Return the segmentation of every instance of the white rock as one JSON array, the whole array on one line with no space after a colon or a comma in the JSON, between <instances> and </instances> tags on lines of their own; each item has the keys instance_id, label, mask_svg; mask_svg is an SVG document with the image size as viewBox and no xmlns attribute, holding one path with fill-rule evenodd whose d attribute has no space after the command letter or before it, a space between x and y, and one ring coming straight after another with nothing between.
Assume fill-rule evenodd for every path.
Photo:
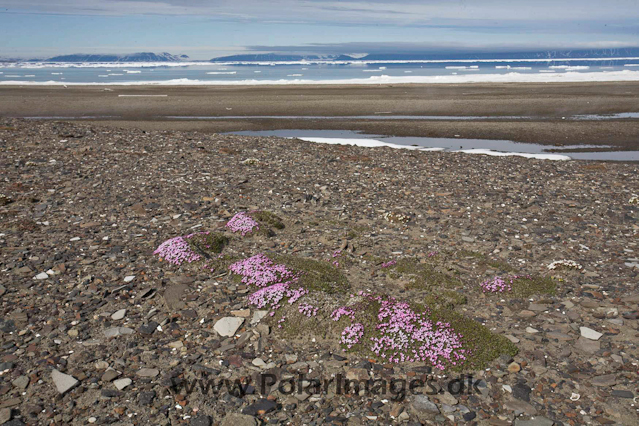
<instances>
[{"instance_id":1,"label":"white rock","mask_svg":"<svg viewBox=\"0 0 639 426\"><path fill-rule=\"evenodd\" d=\"M121 378L123 379L114 380L113 383L118 390L122 390L128 386L132 383L132 380L129 378Z\"/></svg>"},{"instance_id":2,"label":"white rock","mask_svg":"<svg viewBox=\"0 0 639 426\"><path fill-rule=\"evenodd\" d=\"M502 385L502 389L507 392L510 393L512 393L512 387L508 385Z\"/></svg>"},{"instance_id":3,"label":"white rock","mask_svg":"<svg viewBox=\"0 0 639 426\"><path fill-rule=\"evenodd\" d=\"M125 327L116 327L104 330L104 336L108 338L115 337L122 335L126 335L133 334L135 330Z\"/></svg>"},{"instance_id":4,"label":"white rock","mask_svg":"<svg viewBox=\"0 0 639 426\"><path fill-rule=\"evenodd\" d=\"M54 368L51 376L54 383L57 389L60 394L64 394L65 393L77 385L79 382L78 380L71 376L63 373Z\"/></svg>"},{"instance_id":5,"label":"white rock","mask_svg":"<svg viewBox=\"0 0 639 426\"><path fill-rule=\"evenodd\" d=\"M228 337L234 336L236 332L244 322L244 318L234 317L225 317L215 322L214 328L221 336Z\"/></svg>"},{"instance_id":6,"label":"white rock","mask_svg":"<svg viewBox=\"0 0 639 426\"><path fill-rule=\"evenodd\" d=\"M599 340L603 335L603 334L589 328L585 327L580 327L581 336L591 340Z\"/></svg>"},{"instance_id":7,"label":"white rock","mask_svg":"<svg viewBox=\"0 0 639 426\"><path fill-rule=\"evenodd\" d=\"M527 327L526 330L527 333L534 334L539 333L539 330L536 329L531 327Z\"/></svg>"},{"instance_id":8,"label":"white rock","mask_svg":"<svg viewBox=\"0 0 639 426\"><path fill-rule=\"evenodd\" d=\"M269 311L263 310L256 310L255 312L254 310L253 316L251 320L251 324L253 325L258 323L267 315Z\"/></svg>"},{"instance_id":9,"label":"white rock","mask_svg":"<svg viewBox=\"0 0 639 426\"><path fill-rule=\"evenodd\" d=\"M73 237L75 238L71 238L69 241L73 242L81 240L80 239L80 237Z\"/></svg>"},{"instance_id":10,"label":"white rock","mask_svg":"<svg viewBox=\"0 0 639 426\"><path fill-rule=\"evenodd\" d=\"M257 367L263 367L266 365L265 361L260 358L255 358L252 362L253 365Z\"/></svg>"},{"instance_id":11,"label":"white rock","mask_svg":"<svg viewBox=\"0 0 639 426\"><path fill-rule=\"evenodd\" d=\"M35 276L35 279L40 280L48 279L49 277L49 276L46 272L42 272Z\"/></svg>"},{"instance_id":12,"label":"white rock","mask_svg":"<svg viewBox=\"0 0 639 426\"><path fill-rule=\"evenodd\" d=\"M121 309L112 314L111 317L114 320L120 320L124 318L127 311L126 309Z\"/></svg>"},{"instance_id":13,"label":"white rock","mask_svg":"<svg viewBox=\"0 0 639 426\"><path fill-rule=\"evenodd\" d=\"M124 282L128 283L129 282L133 281L135 278L135 276L127 276L124 278Z\"/></svg>"}]
</instances>

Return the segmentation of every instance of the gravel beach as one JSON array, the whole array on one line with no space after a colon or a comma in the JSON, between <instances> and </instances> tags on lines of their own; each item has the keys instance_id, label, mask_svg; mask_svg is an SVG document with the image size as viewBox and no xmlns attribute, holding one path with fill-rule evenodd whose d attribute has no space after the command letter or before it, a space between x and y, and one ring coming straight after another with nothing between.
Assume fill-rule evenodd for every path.
<instances>
[{"instance_id":1,"label":"gravel beach","mask_svg":"<svg viewBox=\"0 0 639 426\"><path fill-rule=\"evenodd\" d=\"M589 84L583 83L472 84L349 86L203 86L199 87L171 86L68 86L31 87L0 86L0 117L98 117L101 125L151 130L187 130L214 133L248 130L321 129L360 130L370 134L451 138L492 139L555 145L606 144L614 149L639 150L639 119L595 121L570 121L562 118L576 115L639 112L639 82ZM221 116L311 116L342 117L367 115L478 116L525 116L531 118L523 121L500 119L486 121L368 120L347 118L338 120L251 119L229 119L221 121L189 121L166 119L170 116L192 117Z\"/></svg>"},{"instance_id":2,"label":"gravel beach","mask_svg":"<svg viewBox=\"0 0 639 426\"><path fill-rule=\"evenodd\" d=\"M631 425L639 423L637 373L639 330L639 179L637 164L560 161L318 144L294 140L214 134L219 123L205 123L206 131L179 131L179 126L145 122L137 129L116 124L27 120L0 118L0 297L1 307L0 424L59 425L111 424L126 425L390 424L493 425ZM513 93L526 88L505 85L486 110L472 105L481 87L432 88L432 96L440 100L440 90L456 99L435 101L427 97L402 110L402 97L381 99L366 111L351 89L321 89L328 102L275 103L271 114L337 114L358 114L389 110L399 113L447 113L463 104L462 113L518 114L566 111L572 113L637 111L638 84L584 86L582 95L564 96L561 87L544 86L537 100L521 106ZM123 101L102 89L20 89L1 88L0 115L130 114L137 110L143 99ZM148 114L224 114L255 114L248 101L260 90L206 88L215 95L202 105L196 88L168 89L170 100L146 100ZM606 142L624 144L636 135L636 122L623 122ZM317 88L263 89L266 99L284 92L301 96ZM524 123L503 123L493 132L524 132ZM358 389L334 387L342 379L360 383ZM471 386L459 389L460 375L472 375ZM543 123L564 130L585 123ZM581 128L594 138L600 123ZM379 88L380 93L399 93L403 88ZM334 99L354 99L352 109ZM155 93L167 88L125 89ZM93 99L88 109L83 96Z\"/></svg>"}]
</instances>

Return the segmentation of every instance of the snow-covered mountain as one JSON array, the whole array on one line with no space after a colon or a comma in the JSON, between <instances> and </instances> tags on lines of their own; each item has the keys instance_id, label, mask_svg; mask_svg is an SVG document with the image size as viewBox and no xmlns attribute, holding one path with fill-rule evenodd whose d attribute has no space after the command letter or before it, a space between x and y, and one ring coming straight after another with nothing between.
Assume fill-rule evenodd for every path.
<instances>
[{"instance_id":1,"label":"snow-covered mountain","mask_svg":"<svg viewBox=\"0 0 639 426\"><path fill-rule=\"evenodd\" d=\"M113 54L98 55L94 54L77 54L57 56L45 60L45 62L106 62L110 63L125 62L181 62L188 61L189 57L186 55L175 55L165 52L161 53L145 52L119 55Z\"/></svg>"}]
</instances>

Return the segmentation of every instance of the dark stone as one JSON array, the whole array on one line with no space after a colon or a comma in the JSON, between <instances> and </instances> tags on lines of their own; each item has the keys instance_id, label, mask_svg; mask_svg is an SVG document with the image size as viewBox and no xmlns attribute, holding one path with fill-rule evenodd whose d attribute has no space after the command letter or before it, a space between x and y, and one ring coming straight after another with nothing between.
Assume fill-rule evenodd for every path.
<instances>
[{"instance_id":1,"label":"dark stone","mask_svg":"<svg viewBox=\"0 0 639 426\"><path fill-rule=\"evenodd\" d=\"M151 391L147 392L141 392L139 395L138 400L140 404L141 405L146 406L150 406L152 403L156 396L156 392L154 391Z\"/></svg>"},{"instance_id":2,"label":"dark stone","mask_svg":"<svg viewBox=\"0 0 639 426\"><path fill-rule=\"evenodd\" d=\"M466 421L471 421L476 418L476 413L473 411L469 411L471 412L466 413L463 415L463 419Z\"/></svg>"},{"instance_id":3,"label":"dark stone","mask_svg":"<svg viewBox=\"0 0 639 426\"><path fill-rule=\"evenodd\" d=\"M633 392L626 390L613 390L612 392L612 396L616 397L633 399L635 397L634 396Z\"/></svg>"},{"instance_id":4,"label":"dark stone","mask_svg":"<svg viewBox=\"0 0 639 426\"><path fill-rule=\"evenodd\" d=\"M209 426L212 424L212 420L210 416L202 415L197 416L191 419L190 424L192 426Z\"/></svg>"},{"instance_id":5,"label":"dark stone","mask_svg":"<svg viewBox=\"0 0 639 426\"><path fill-rule=\"evenodd\" d=\"M155 331L157 329L158 323L154 321L152 321L147 324L143 325L138 328L138 332L143 335L152 335Z\"/></svg>"},{"instance_id":6,"label":"dark stone","mask_svg":"<svg viewBox=\"0 0 639 426\"><path fill-rule=\"evenodd\" d=\"M256 416L265 414L274 411L277 407L277 402L266 399L262 399L246 407L242 410L242 414L244 414Z\"/></svg>"},{"instance_id":7,"label":"dark stone","mask_svg":"<svg viewBox=\"0 0 639 426\"><path fill-rule=\"evenodd\" d=\"M116 397L120 395L120 392L116 391L117 390L102 389L101 391L101 395L104 397L111 398Z\"/></svg>"},{"instance_id":8,"label":"dark stone","mask_svg":"<svg viewBox=\"0 0 639 426\"><path fill-rule=\"evenodd\" d=\"M512 387L512 394L515 398L528 402L530 401L530 398L531 388L524 383L520 382L518 383Z\"/></svg>"}]
</instances>

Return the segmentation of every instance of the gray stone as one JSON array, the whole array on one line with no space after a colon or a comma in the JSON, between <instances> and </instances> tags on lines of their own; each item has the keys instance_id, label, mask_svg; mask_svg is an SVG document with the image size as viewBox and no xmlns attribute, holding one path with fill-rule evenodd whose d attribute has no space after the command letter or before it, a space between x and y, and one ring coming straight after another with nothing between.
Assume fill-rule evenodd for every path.
<instances>
[{"instance_id":1,"label":"gray stone","mask_svg":"<svg viewBox=\"0 0 639 426\"><path fill-rule=\"evenodd\" d=\"M214 328L220 335L226 337L230 337L234 336L237 331L244 322L244 318L234 317L226 317L219 320L215 323Z\"/></svg>"},{"instance_id":2,"label":"gray stone","mask_svg":"<svg viewBox=\"0 0 639 426\"><path fill-rule=\"evenodd\" d=\"M512 400L505 402L504 407L509 410L514 411L516 415L523 413L531 416L536 414L537 412L534 406L533 406L527 402L519 400Z\"/></svg>"},{"instance_id":3,"label":"gray stone","mask_svg":"<svg viewBox=\"0 0 639 426\"><path fill-rule=\"evenodd\" d=\"M253 316L250 323L252 325L259 323L268 313L268 311L264 310L257 310L253 312Z\"/></svg>"},{"instance_id":4,"label":"gray stone","mask_svg":"<svg viewBox=\"0 0 639 426\"><path fill-rule=\"evenodd\" d=\"M589 328L585 327L580 327L581 336L588 339L597 341L598 340L603 336L603 334Z\"/></svg>"},{"instance_id":5,"label":"gray stone","mask_svg":"<svg viewBox=\"0 0 639 426\"><path fill-rule=\"evenodd\" d=\"M241 414L233 413L229 413L221 420L220 426L257 426L258 424L257 420L253 416Z\"/></svg>"},{"instance_id":6,"label":"gray stone","mask_svg":"<svg viewBox=\"0 0 639 426\"><path fill-rule=\"evenodd\" d=\"M112 369L109 369L105 371L106 372L102 375L101 380L104 382L108 382L112 381L119 376L119 374L116 370Z\"/></svg>"},{"instance_id":7,"label":"gray stone","mask_svg":"<svg viewBox=\"0 0 639 426\"><path fill-rule=\"evenodd\" d=\"M5 424L5 423L10 421L12 416L12 412L11 408L4 408L0 410L0 424Z\"/></svg>"},{"instance_id":8,"label":"gray stone","mask_svg":"<svg viewBox=\"0 0 639 426\"><path fill-rule=\"evenodd\" d=\"M75 387L79 382L78 380L71 376L63 373L55 369L52 372L51 377L59 393L63 394Z\"/></svg>"},{"instance_id":9,"label":"gray stone","mask_svg":"<svg viewBox=\"0 0 639 426\"><path fill-rule=\"evenodd\" d=\"M159 374L159 370L158 369L146 368L141 368L136 374L141 377L155 377Z\"/></svg>"},{"instance_id":10,"label":"gray stone","mask_svg":"<svg viewBox=\"0 0 639 426\"><path fill-rule=\"evenodd\" d=\"M424 395L415 395L411 404L412 409L414 410L418 417L425 415L427 416L439 414L440 412L436 404L429 400L428 396Z\"/></svg>"},{"instance_id":11,"label":"gray stone","mask_svg":"<svg viewBox=\"0 0 639 426\"><path fill-rule=\"evenodd\" d=\"M211 417L204 415L199 415L197 416L192 418L189 422L190 426L211 426L212 422L212 421ZM237 426L236 424L233 426Z\"/></svg>"},{"instance_id":12,"label":"gray stone","mask_svg":"<svg viewBox=\"0 0 639 426\"><path fill-rule=\"evenodd\" d=\"M183 309L187 306L182 300L185 293L189 286L182 284L177 284L169 287L165 290L164 297L166 303L169 309L175 311Z\"/></svg>"},{"instance_id":13,"label":"gray stone","mask_svg":"<svg viewBox=\"0 0 639 426\"><path fill-rule=\"evenodd\" d=\"M575 348L584 352L592 354L600 350L600 341L593 341L583 337L580 337L575 344Z\"/></svg>"},{"instance_id":14,"label":"gray stone","mask_svg":"<svg viewBox=\"0 0 639 426\"><path fill-rule=\"evenodd\" d=\"M129 335L134 333L134 330L126 327L116 327L104 330L104 336L108 338L110 338L125 335Z\"/></svg>"},{"instance_id":15,"label":"gray stone","mask_svg":"<svg viewBox=\"0 0 639 426\"><path fill-rule=\"evenodd\" d=\"M112 314L111 318L114 320L120 320L124 318L126 314L127 310L125 309L121 309Z\"/></svg>"},{"instance_id":16,"label":"gray stone","mask_svg":"<svg viewBox=\"0 0 639 426\"><path fill-rule=\"evenodd\" d=\"M13 386L15 386L15 387L23 390L26 389L29 384L30 380L28 377L23 375L24 376L20 376L12 381Z\"/></svg>"},{"instance_id":17,"label":"gray stone","mask_svg":"<svg viewBox=\"0 0 639 426\"><path fill-rule=\"evenodd\" d=\"M132 383L132 380L129 378L123 378L121 379L115 380L113 383L118 390L122 390L128 386Z\"/></svg>"},{"instance_id":18,"label":"gray stone","mask_svg":"<svg viewBox=\"0 0 639 426\"><path fill-rule=\"evenodd\" d=\"M632 399L634 398L634 396L633 392L626 390L613 390L612 392L612 396L615 397L625 398Z\"/></svg>"},{"instance_id":19,"label":"gray stone","mask_svg":"<svg viewBox=\"0 0 639 426\"><path fill-rule=\"evenodd\" d=\"M617 382L616 375L614 374L610 374L606 375L603 375L594 377L591 381L592 386L604 387L614 386Z\"/></svg>"}]
</instances>

